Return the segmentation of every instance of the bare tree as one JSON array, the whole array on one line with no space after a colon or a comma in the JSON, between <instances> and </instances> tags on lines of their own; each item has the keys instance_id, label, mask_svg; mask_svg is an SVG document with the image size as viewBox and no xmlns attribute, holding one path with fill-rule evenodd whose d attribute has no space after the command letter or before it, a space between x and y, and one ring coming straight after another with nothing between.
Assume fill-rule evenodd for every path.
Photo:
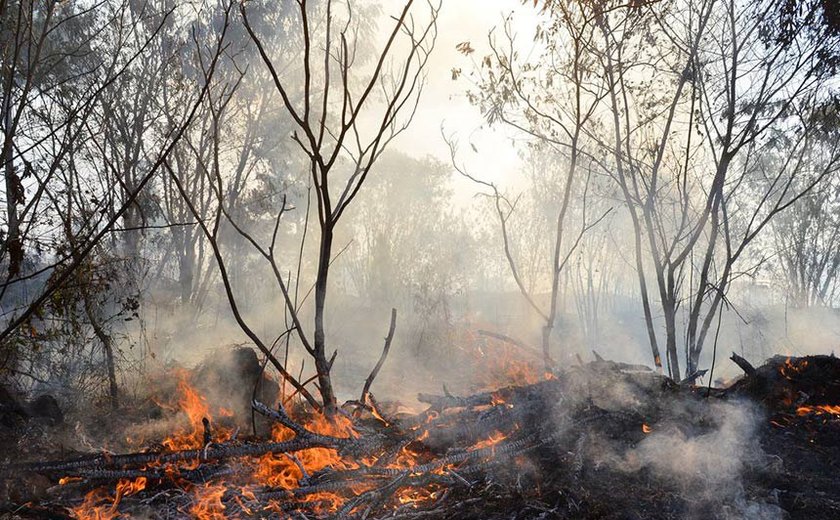
<instances>
[{"instance_id":1,"label":"bare tree","mask_svg":"<svg viewBox=\"0 0 840 520\"><path fill-rule=\"evenodd\" d=\"M502 53L491 39L492 54L481 61L487 77L475 99L490 121L502 121L563 152L569 159L569 183L580 169L613 178L633 230L634 260L645 323L654 365L663 368L659 347L664 347L669 374L676 380L699 375L700 354L716 318L727 303L726 292L732 279L754 273L756 266L744 262L751 244L777 216L837 171L835 156L814 165L808 158L819 137L813 114L824 103L833 62L825 58L837 54L837 32L812 32L813 15L788 20L780 37L778 16L771 2L746 4L735 1L633 2L555 2L538 2L547 17L535 36L542 56L516 68L519 53L506 24L507 45ZM506 255L518 287L551 331L556 306L543 311L527 291L510 250L507 223L515 205L493 185L486 184L495 200L506 246ZM570 184L557 193L561 204L554 250L559 252ZM784 160L773 164L761 158L782 145ZM555 254L553 288L558 284L557 267L563 265ZM782 132L788 137L783 143L776 137ZM687 371L679 369L684 358Z\"/></svg>"},{"instance_id":2,"label":"bare tree","mask_svg":"<svg viewBox=\"0 0 840 520\"><path fill-rule=\"evenodd\" d=\"M686 305L685 343L686 377L696 377L701 350L733 278L750 271L737 271L737 262L751 243L774 218L837 169L836 160L829 161L821 171L809 171L803 155L814 138L814 126L807 119L819 102L826 75L819 66L819 57L826 42L800 35L788 42L769 39L759 44L753 43L770 17L767 5L707 1L596 9L593 14L602 32L601 59L609 81L615 174L634 226L638 277L650 342L657 365L660 340L653 315L661 314L665 327L664 341L670 376L680 380L678 310ZM794 136L787 151L789 160L775 169L760 161L772 130L786 129ZM657 89L641 78L652 78L663 70L670 71L670 80ZM649 293L652 277L659 306L655 314ZM747 189L752 180L766 180L758 191Z\"/></svg>"},{"instance_id":3,"label":"bare tree","mask_svg":"<svg viewBox=\"0 0 840 520\"><path fill-rule=\"evenodd\" d=\"M311 337L301 323L299 303L276 260L277 235L282 217L289 209L284 202L278 210L270 243L262 246L252 231L244 229L224 205L221 167L216 163L209 168L219 206L212 226L202 225L205 235L215 252L229 301L241 327L268 357L271 351L247 323L237 308L236 298L218 246L218 229L222 216L268 262L292 320L292 328L306 351L314 360L323 407L328 411L335 410L336 398L329 372L336 353L328 357L325 321L329 274L337 225L361 189L374 164L391 141L408 126L414 114L424 82L424 70L436 37L437 8L429 3L429 20L418 25L410 11L413 1L409 0L396 18L383 47L376 55L367 73L357 54L360 43L352 5L328 1L319 9L304 0L298 2L298 21L303 39L303 87L299 89L280 74L248 14L249 9L243 4L240 12L247 31L258 50L288 115L296 123L292 138L305 156L318 214L318 249L314 287L314 327ZM273 365L302 393L306 392L275 359ZM313 19L316 13L322 13L322 19Z\"/></svg>"},{"instance_id":4,"label":"bare tree","mask_svg":"<svg viewBox=\"0 0 840 520\"><path fill-rule=\"evenodd\" d=\"M586 128L596 115L596 111L607 90L605 84L594 68L587 50L597 35L597 27L579 4L557 4L557 16L549 26L539 28L536 38L547 43L539 62L546 67L540 70L529 63L521 63L516 47L516 41L509 19L504 25L504 38L500 43L491 32L489 40L492 53L481 61L482 78L472 99L481 109L490 123L502 123L518 130L542 144L542 153L552 153L565 158L564 171L554 174L560 179L557 197L559 201L550 238L551 246L548 274L549 298L547 305L539 304L533 290L526 285L512 247L508 223L515 210L518 199L512 200L494 184L482 180L457 164L455 143L448 138L454 166L464 176L489 190L500 226L506 259L515 283L528 304L542 320L542 349L547 368L553 364L550 353L551 337L556 324L562 272L585 234L607 216L610 209L589 219L584 206L579 229L567 230L573 193L581 193L585 201L594 157L586 149ZM468 44L461 52L472 53Z\"/></svg>"},{"instance_id":5,"label":"bare tree","mask_svg":"<svg viewBox=\"0 0 840 520\"><path fill-rule=\"evenodd\" d=\"M840 270L840 189L837 176L833 176L793 204L786 212L771 223L773 240L768 243L774 247L778 255L774 263L780 271L788 295L794 306L801 307L834 305L839 294L838 277ZM813 170L820 170L826 162L834 160L838 126L837 117L837 106L835 101L813 116L819 120L822 128L818 130L814 145L807 150L807 162ZM767 153L764 161L777 163L787 158L777 153ZM787 139L787 135L782 134L777 137L783 144ZM782 144L780 151L785 152L788 148Z\"/></svg>"}]
</instances>

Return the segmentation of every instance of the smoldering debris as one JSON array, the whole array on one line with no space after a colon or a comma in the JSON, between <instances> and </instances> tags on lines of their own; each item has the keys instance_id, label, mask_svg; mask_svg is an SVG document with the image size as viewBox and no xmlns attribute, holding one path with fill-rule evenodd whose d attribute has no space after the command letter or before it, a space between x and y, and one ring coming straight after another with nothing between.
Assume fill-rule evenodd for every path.
<instances>
[{"instance_id":1,"label":"smoldering debris","mask_svg":"<svg viewBox=\"0 0 840 520\"><path fill-rule=\"evenodd\" d=\"M840 444L818 447L794 430L782 435L776 423L781 413L799 417L796 405L773 404L741 395L745 382L723 391L680 385L652 371L629 365L600 360L564 370L536 382L463 395L448 394L419 396L430 406L420 413L391 415L398 403L349 403L336 424L293 405L279 411L255 405L255 409L276 423L272 437L245 435L215 415L216 405L186 414L192 423L169 432L168 439L135 454L95 456L49 462L35 454L28 455L37 462L5 466L4 473L31 474L66 483L41 491L41 500L27 503L18 513L57 514L67 510L77 517L107 509L120 514L164 517L178 511L210 511L222 516L257 517L276 512L305 514L308 518L356 517L511 518L628 518L649 519L720 518L811 518L815 511L840 511L826 487L837 484L825 468L838 460ZM180 413L165 408L159 425ZM821 467L802 453L822 454ZM821 418L827 426L840 421L840 417ZM26 503L18 489L18 504Z\"/></svg>"}]
</instances>

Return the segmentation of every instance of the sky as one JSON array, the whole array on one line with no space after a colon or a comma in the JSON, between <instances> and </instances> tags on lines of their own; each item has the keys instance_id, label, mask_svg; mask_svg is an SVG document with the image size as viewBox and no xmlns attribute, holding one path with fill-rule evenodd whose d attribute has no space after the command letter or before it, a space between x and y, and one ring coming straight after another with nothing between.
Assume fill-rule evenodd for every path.
<instances>
[{"instance_id":1,"label":"sky","mask_svg":"<svg viewBox=\"0 0 840 520\"><path fill-rule=\"evenodd\" d=\"M449 149L441 135L441 126L459 142L459 164L463 164L471 173L491 181L503 180L519 168L519 159L511 142L514 132L499 128L488 130L478 109L469 103L465 94L471 84L466 76L474 62L490 52L488 33L492 28L501 24L505 16L512 14L514 27L523 42L532 42L537 12L532 6L523 6L520 0L443 0L438 22L439 35L434 52L430 59L427 81L419 109L410 127L393 144L394 148L416 157L430 155L450 163ZM455 179L456 193L470 198L476 188L465 180ZM382 3L385 13L395 13L404 5L402 0L387 0ZM456 51L456 45L467 40L475 50L471 59ZM465 76L456 81L452 80L452 68L461 68ZM425 2L416 2L413 8L419 15L426 12Z\"/></svg>"}]
</instances>

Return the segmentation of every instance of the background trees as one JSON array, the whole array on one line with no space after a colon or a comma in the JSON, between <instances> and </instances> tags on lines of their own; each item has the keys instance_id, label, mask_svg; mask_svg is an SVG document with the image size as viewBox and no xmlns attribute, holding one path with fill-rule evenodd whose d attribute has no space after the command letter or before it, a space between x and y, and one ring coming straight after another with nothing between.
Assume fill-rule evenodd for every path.
<instances>
[{"instance_id":1,"label":"background trees","mask_svg":"<svg viewBox=\"0 0 840 520\"><path fill-rule=\"evenodd\" d=\"M504 18L485 42L459 41L442 63L432 60L439 12L436 4L314 1L244 5L106 1L94 4L5 2L1 7L3 168L0 303L3 374L24 385L82 386L118 406L126 368L187 356L209 344L248 339L294 391L318 408L335 406L336 394L356 390L329 377L337 366L360 382L380 348L385 315L400 309L394 352L433 368L477 328L490 327L541 347L546 365L595 349L612 356L651 363L677 380L697 378L712 362L707 346L741 337L770 306L786 299L799 307L836 305L838 173L836 83L839 32L830 1L746 3L724 0L664 2L525 2L537 25ZM437 156L426 157L404 133L417 114L426 115L421 94L429 77L445 77L479 109L486 126L506 132L522 166L505 172L491 171L499 151L469 135L423 136L439 144ZM754 313L736 308L760 290L769 288Z\"/></svg>"},{"instance_id":2,"label":"background trees","mask_svg":"<svg viewBox=\"0 0 840 520\"><path fill-rule=\"evenodd\" d=\"M785 15L782 33L774 32L780 21L771 5L708 1L698 2L617 4L584 2L547 2L543 6L550 19L537 32L541 61L523 66L523 73L517 74L518 48L510 42L501 53L495 44L480 66L487 69L476 100L491 123L501 120L546 145L561 147L570 172L582 161L590 171L613 180L633 230L636 274L653 362L661 367L660 346L665 349L667 370L673 379L696 377L701 353L733 279L755 268L740 262L752 242L772 220L836 172L837 159L833 154L819 162L806 159L822 132L814 119L826 102L825 91L833 68L825 58L836 53L838 41L825 31L813 29L821 18L811 12ZM785 160L775 164L763 159L781 146ZM570 185L556 192L557 200L568 200ZM571 124L564 123L563 115L572 113Z\"/></svg>"}]
</instances>

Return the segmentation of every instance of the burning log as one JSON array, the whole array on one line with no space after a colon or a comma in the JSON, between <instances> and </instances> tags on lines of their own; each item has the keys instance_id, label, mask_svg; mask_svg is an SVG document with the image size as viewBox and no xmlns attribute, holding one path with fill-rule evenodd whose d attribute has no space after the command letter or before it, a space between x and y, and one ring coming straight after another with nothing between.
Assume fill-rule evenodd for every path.
<instances>
[{"instance_id":1,"label":"burning log","mask_svg":"<svg viewBox=\"0 0 840 520\"><path fill-rule=\"evenodd\" d=\"M40 473L61 473L72 474L78 471L85 470L115 468L130 468L151 465L159 465L186 462L210 462L242 457L253 457L273 453L289 453L314 448L346 449L352 450L353 440L313 434L304 438L298 438L283 442L259 443L236 445L209 445L205 448L160 453L156 452L138 453L119 455L106 454L66 461L24 464L15 464L3 469L2 475L9 476L19 471L28 471Z\"/></svg>"}]
</instances>

